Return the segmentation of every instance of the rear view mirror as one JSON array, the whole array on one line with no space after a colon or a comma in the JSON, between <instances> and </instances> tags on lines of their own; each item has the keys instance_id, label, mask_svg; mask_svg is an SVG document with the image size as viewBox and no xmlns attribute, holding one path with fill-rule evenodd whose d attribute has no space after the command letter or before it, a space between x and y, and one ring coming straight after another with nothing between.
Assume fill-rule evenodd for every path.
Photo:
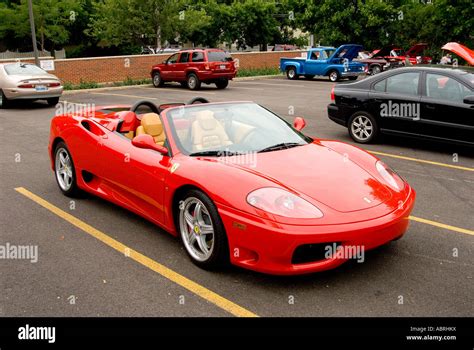
<instances>
[{"instance_id":1,"label":"rear view mirror","mask_svg":"<svg viewBox=\"0 0 474 350\"><path fill-rule=\"evenodd\" d=\"M293 126L296 130L300 131L306 126L306 122L304 118L300 117L295 117L293 124Z\"/></svg>"},{"instance_id":2,"label":"rear view mirror","mask_svg":"<svg viewBox=\"0 0 474 350\"><path fill-rule=\"evenodd\" d=\"M471 95L464 97L463 102L466 104L474 105L474 95Z\"/></svg>"},{"instance_id":3,"label":"rear view mirror","mask_svg":"<svg viewBox=\"0 0 474 350\"><path fill-rule=\"evenodd\" d=\"M156 144L152 136L147 134L144 134L136 136L132 139L132 145L133 145L138 148L155 150L163 155L168 155L168 150L166 147Z\"/></svg>"}]
</instances>

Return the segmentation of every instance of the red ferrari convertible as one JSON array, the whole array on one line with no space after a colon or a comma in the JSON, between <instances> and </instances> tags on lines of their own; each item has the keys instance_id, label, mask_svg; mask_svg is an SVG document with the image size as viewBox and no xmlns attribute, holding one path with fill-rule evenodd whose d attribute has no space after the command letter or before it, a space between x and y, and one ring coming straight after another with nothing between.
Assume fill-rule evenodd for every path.
<instances>
[{"instance_id":1,"label":"red ferrari convertible","mask_svg":"<svg viewBox=\"0 0 474 350\"><path fill-rule=\"evenodd\" d=\"M141 101L132 106L113 106L97 108L92 111L59 115L52 118L49 148L52 168L61 191L68 197L86 191L128 209L154 223L181 239L186 251L194 263L203 268L214 268L230 263L264 273L285 275L315 272L333 268L352 258L355 250L344 248L353 247L366 251L402 237L407 228L409 215L415 202L415 191L396 173L374 156L356 147L338 141L310 138L300 131L305 125L303 118L296 118L293 126L260 105L250 102L211 103L199 97L196 103L163 105L158 107L149 101Z\"/></svg>"}]
</instances>

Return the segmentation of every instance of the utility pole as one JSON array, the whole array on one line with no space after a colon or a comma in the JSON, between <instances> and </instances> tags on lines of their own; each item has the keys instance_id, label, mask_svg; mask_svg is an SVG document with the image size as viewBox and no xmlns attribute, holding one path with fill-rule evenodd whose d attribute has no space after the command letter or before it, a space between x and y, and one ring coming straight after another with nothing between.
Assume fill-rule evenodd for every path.
<instances>
[{"instance_id":1,"label":"utility pole","mask_svg":"<svg viewBox=\"0 0 474 350\"><path fill-rule=\"evenodd\" d=\"M32 42L35 59L35 63L39 68L40 64L38 53L36 39L36 34L35 29L34 18L32 0L28 0L29 17L30 21L31 32L32 38Z\"/></svg>"}]
</instances>

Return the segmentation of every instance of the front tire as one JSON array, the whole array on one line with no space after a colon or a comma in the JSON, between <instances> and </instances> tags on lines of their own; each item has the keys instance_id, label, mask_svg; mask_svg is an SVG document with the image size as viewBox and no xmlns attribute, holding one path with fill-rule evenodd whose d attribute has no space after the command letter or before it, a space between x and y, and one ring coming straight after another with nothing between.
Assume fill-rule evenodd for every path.
<instances>
[{"instance_id":1,"label":"front tire","mask_svg":"<svg viewBox=\"0 0 474 350\"><path fill-rule=\"evenodd\" d=\"M287 78L291 80L296 80L300 77L299 76L296 71L296 68L294 67L289 67L286 71Z\"/></svg>"},{"instance_id":2,"label":"front tire","mask_svg":"<svg viewBox=\"0 0 474 350\"><path fill-rule=\"evenodd\" d=\"M65 195L69 197L76 197L80 194L80 190L77 185L77 180L76 173L72 157L65 143L63 142L59 142L56 147L54 153L54 161L55 174L56 180L61 191Z\"/></svg>"},{"instance_id":3,"label":"front tire","mask_svg":"<svg viewBox=\"0 0 474 350\"><path fill-rule=\"evenodd\" d=\"M378 74L382 71L380 66L378 65L373 65L370 70L371 72L370 76L371 75L375 75Z\"/></svg>"},{"instance_id":4,"label":"front tire","mask_svg":"<svg viewBox=\"0 0 474 350\"><path fill-rule=\"evenodd\" d=\"M368 113L364 112L356 112L350 117L348 125L348 130L350 135L353 140L359 143L366 144L371 143L377 138L378 134L378 126L377 122L373 116Z\"/></svg>"},{"instance_id":5,"label":"front tire","mask_svg":"<svg viewBox=\"0 0 474 350\"><path fill-rule=\"evenodd\" d=\"M187 80L187 85L190 90L199 90L201 86L201 82L198 77L195 73L192 73L188 75Z\"/></svg>"},{"instance_id":6,"label":"front tire","mask_svg":"<svg viewBox=\"0 0 474 350\"><path fill-rule=\"evenodd\" d=\"M164 84L164 82L161 76L160 72L156 72L154 73L152 78L153 84L155 88L162 87Z\"/></svg>"},{"instance_id":7,"label":"front tire","mask_svg":"<svg viewBox=\"0 0 474 350\"><path fill-rule=\"evenodd\" d=\"M218 90L219 89L224 89L228 86L229 82L227 79L223 79L221 80L220 80L215 83Z\"/></svg>"},{"instance_id":8,"label":"front tire","mask_svg":"<svg viewBox=\"0 0 474 350\"><path fill-rule=\"evenodd\" d=\"M214 204L210 198L201 191L193 189L188 191L182 198L178 205L177 226L183 245L188 255L194 264L204 269L213 269L220 268L227 265L229 261L229 252L227 236L222 221Z\"/></svg>"},{"instance_id":9,"label":"front tire","mask_svg":"<svg viewBox=\"0 0 474 350\"><path fill-rule=\"evenodd\" d=\"M329 80L332 82L336 82L340 79L340 75L338 71L336 70L331 70L328 74Z\"/></svg>"}]
</instances>

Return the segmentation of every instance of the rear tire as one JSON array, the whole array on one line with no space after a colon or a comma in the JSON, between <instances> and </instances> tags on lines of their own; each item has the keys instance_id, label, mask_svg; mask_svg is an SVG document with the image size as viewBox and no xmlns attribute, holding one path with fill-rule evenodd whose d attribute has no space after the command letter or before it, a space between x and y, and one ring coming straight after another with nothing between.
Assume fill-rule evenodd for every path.
<instances>
[{"instance_id":1,"label":"rear tire","mask_svg":"<svg viewBox=\"0 0 474 350\"><path fill-rule=\"evenodd\" d=\"M81 190L77 187L77 180L76 173L73 160L71 155L65 143L63 142L59 142L56 147L54 153L54 164L55 174L56 180L61 191L65 196L70 197L77 197L81 194Z\"/></svg>"},{"instance_id":2,"label":"rear tire","mask_svg":"<svg viewBox=\"0 0 474 350\"><path fill-rule=\"evenodd\" d=\"M190 73L187 77L187 85L190 90L199 90L201 86L201 82L198 77L195 73Z\"/></svg>"},{"instance_id":3,"label":"rear tire","mask_svg":"<svg viewBox=\"0 0 474 350\"><path fill-rule=\"evenodd\" d=\"M59 99L61 98L58 97L54 97L56 98L49 98L46 100L48 105L53 107L57 105L59 103Z\"/></svg>"},{"instance_id":4,"label":"rear tire","mask_svg":"<svg viewBox=\"0 0 474 350\"><path fill-rule=\"evenodd\" d=\"M154 87L159 88L157 87L162 87L164 84L164 82L161 76L160 72L154 72L153 75L152 79Z\"/></svg>"},{"instance_id":5,"label":"rear tire","mask_svg":"<svg viewBox=\"0 0 474 350\"><path fill-rule=\"evenodd\" d=\"M5 109L9 107L10 102L5 96L2 90L0 88L0 110L1 108Z\"/></svg>"},{"instance_id":6,"label":"rear tire","mask_svg":"<svg viewBox=\"0 0 474 350\"><path fill-rule=\"evenodd\" d=\"M328 74L329 79L331 82L335 82L339 81L340 77L340 75L338 71L336 70L331 70Z\"/></svg>"},{"instance_id":7,"label":"rear tire","mask_svg":"<svg viewBox=\"0 0 474 350\"><path fill-rule=\"evenodd\" d=\"M296 80L300 77L299 76L296 71L296 68L291 66L292 67L288 67L286 71L287 78L291 80Z\"/></svg>"},{"instance_id":8,"label":"rear tire","mask_svg":"<svg viewBox=\"0 0 474 350\"><path fill-rule=\"evenodd\" d=\"M219 89L224 89L228 86L229 82L227 79L223 79L221 80L220 80L215 83L218 90Z\"/></svg>"},{"instance_id":9,"label":"rear tire","mask_svg":"<svg viewBox=\"0 0 474 350\"><path fill-rule=\"evenodd\" d=\"M381 67L378 65L373 65L370 70L371 74L371 75L375 75L381 72Z\"/></svg>"},{"instance_id":10,"label":"rear tire","mask_svg":"<svg viewBox=\"0 0 474 350\"><path fill-rule=\"evenodd\" d=\"M348 124L348 128L349 134L354 141L359 143L366 144L374 142L378 136L378 125L376 120L371 114L364 112L355 112L350 118Z\"/></svg>"},{"instance_id":11,"label":"rear tire","mask_svg":"<svg viewBox=\"0 0 474 350\"><path fill-rule=\"evenodd\" d=\"M177 213L176 218L176 226L186 252L193 263L203 269L212 270L227 266L229 262L229 250L228 241L224 226L216 208L213 202L206 194L199 190L193 189L187 192L181 199L175 209Z\"/></svg>"}]
</instances>

